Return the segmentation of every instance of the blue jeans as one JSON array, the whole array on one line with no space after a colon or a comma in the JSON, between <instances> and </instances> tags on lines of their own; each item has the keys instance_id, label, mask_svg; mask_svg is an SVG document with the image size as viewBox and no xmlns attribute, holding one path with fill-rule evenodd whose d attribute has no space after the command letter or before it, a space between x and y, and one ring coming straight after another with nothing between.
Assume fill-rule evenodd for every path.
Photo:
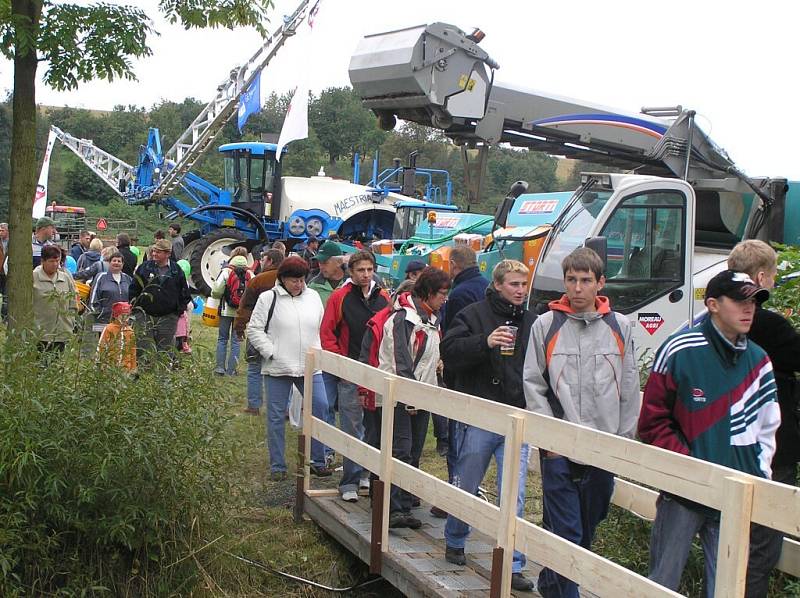
<instances>
[{"instance_id":1,"label":"blue jeans","mask_svg":"<svg viewBox=\"0 0 800 598\"><path fill-rule=\"evenodd\" d=\"M705 561L704 580L705 593L706 598L712 598L714 594L717 554L719 539L719 521L708 515L690 508L671 497L662 493L657 500L657 511L651 534L649 578L654 581L672 590L677 590L682 576L694 536L699 533Z\"/></svg>"},{"instance_id":2,"label":"blue jeans","mask_svg":"<svg viewBox=\"0 0 800 598\"><path fill-rule=\"evenodd\" d=\"M476 494L489 466L490 461L493 455L497 466L497 493L499 501L502 487L503 453L505 440L503 436L457 422L455 426L463 428L457 436L459 445L456 449L457 458L454 467L451 484L471 494ZM470 526L451 515L447 519L445 527L445 538L447 547L463 549L470 531ZM525 484L527 475L528 445L523 443L522 448L517 499L517 516L523 516L525 495ZM512 572L517 573L526 565L526 556L515 550L513 555Z\"/></svg>"},{"instance_id":3,"label":"blue jeans","mask_svg":"<svg viewBox=\"0 0 800 598\"><path fill-rule=\"evenodd\" d=\"M543 527L559 536L590 550L597 525L607 516L614 485L614 478L613 474L591 466L573 463L563 456L543 457L543 450L540 454L543 499ZM544 568L540 573L538 581L538 591L546 598L579 598L578 585L552 570Z\"/></svg>"},{"instance_id":4,"label":"blue jeans","mask_svg":"<svg viewBox=\"0 0 800 598\"><path fill-rule=\"evenodd\" d=\"M327 372L322 372L323 380L325 387L326 394L328 405L328 413L325 422L335 427L336 423L336 418L335 413L338 394L338 390L339 378L336 376Z\"/></svg>"},{"instance_id":5,"label":"blue jeans","mask_svg":"<svg viewBox=\"0 0 800 598\"><path fill-rule=\"evenodd\" d=\"M338 380L338 401L340 421L340 427L342 431L360 440L364 440L363 409L357 391L357 385L344 380ZM342 477L339 484L339 490L342 494L349 491L358 491L359 482L361 478L368 478L369 476L358 463L344 457Z\"/></svg>"},{"instance_id":6,"label":"blue jeans","mask_svg":"<svg viewBox=\"0 0 800 598\"><path fill-rule=\"evenodd\" d=\"M220 316L219 321L218 341L216 351L216 369L223 370L229 375L234 375L236 370L240 348L240 343L237 335L233 330L234 317L228 316ZM228 346L230 340L230 355L228 358Z\"/></svg>"},{"instance_id":7,"label":"blue jeans","mask_svg":"<svg viewBox=\"0 0 800 598\"><path fill-rule=\"evenodd\" d=\"M248 408L257 409L261 408L263 401L264 384L261 372L262 360L260 356L247 362L247 394Z\"/></svg>"},{"instance_id":8,"label":"blue jeans","mask_svg":"<svg viewBox=\"0 0 800 598\"><path fill-rule=\"evenodd\" d=\"M264 376L267 389L267 433L271 472L285 472L287 468L285 460L285 434L286 416L292 393L292 386L296 387L302 394L304 381L303 377L273 376ZM314 374L313 379L312 404L312 415L319 419L324 419L327 402L321 374ZM311 448L311 461L313 465L321 466L325 465L324 446L318 441L312 439Z\"/></svg>"}]
</instances>

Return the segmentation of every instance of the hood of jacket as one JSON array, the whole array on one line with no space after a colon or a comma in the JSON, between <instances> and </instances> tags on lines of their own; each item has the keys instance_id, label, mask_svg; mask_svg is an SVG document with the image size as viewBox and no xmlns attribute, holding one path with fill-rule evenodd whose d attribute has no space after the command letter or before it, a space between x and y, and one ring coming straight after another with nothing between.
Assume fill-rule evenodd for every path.
<instances>
[{"instance_id":1,"label":"hood of jacket","mask_svg":"<svg viewBox=\"0 0 800 598\"><path fill-rule=\"evenodd\" d=\"M595 319L611 312L610 302L607 297L598 295L595 299L595 310L592 312L583 312L579 313L574 311L566 294L559 299L551 302L547 305L551 311L559 311L588 320Z\"/></svg>"}]
</instances>

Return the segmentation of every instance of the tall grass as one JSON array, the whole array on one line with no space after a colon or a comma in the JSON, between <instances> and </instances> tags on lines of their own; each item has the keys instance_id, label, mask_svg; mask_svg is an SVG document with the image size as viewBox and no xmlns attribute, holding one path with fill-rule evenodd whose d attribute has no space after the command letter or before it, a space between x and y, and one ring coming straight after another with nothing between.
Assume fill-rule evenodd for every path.
<instances>
[{"instance_id":1,"label":"tall grass","mask_svg":"<svg viewBox=\"0 0 800 598\"><path fill-rule=\"evenodd\" d=\"M227 427L229 417L223 404L209 399L210 367L202 361L186 361L178 372L157 365L144 371L135 379L118 370L80 358L76 347L69 347L62 356L44 360L26 343L8 341L1 349L0 377L0 596L49 593L68 595L107 591L114 594L170 594L192 586L199 576L197 559L184 558L198 548L209 527L213 528L230 503L235 446Z\"/></svg>"}]
</instances>

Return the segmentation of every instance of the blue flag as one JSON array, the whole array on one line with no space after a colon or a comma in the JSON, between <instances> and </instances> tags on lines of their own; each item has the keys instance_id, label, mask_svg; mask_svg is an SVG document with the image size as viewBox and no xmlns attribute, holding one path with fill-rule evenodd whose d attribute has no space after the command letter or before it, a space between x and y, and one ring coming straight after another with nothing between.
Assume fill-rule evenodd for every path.
<instances>
[{"instance_id":1,"label":"blue flag","mask_svg":"<svg viewBox=\"0 0 800 598\"><path fill-rule=\"evenodd\" d=\"M239 103L238 114L238 127L240 134L250 115L259 112L261 108L260 79L261 72L259 72L249 88L241 95Z\"/></svg>"}]
</instances>

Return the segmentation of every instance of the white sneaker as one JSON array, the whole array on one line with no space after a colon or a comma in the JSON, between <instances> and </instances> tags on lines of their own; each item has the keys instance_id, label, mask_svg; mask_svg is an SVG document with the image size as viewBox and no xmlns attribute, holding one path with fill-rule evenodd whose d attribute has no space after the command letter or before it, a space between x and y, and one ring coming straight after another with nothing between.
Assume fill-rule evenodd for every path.
<instances>
[{"instance_id":1,"label":"white sneaker","mask_svg":"<svg viewBox=\"0 0 800 598\"><path fill-rule=\"evenodd\" d=\"M356 491L347 491L342 493L341 497L343 501L349 502L353 502L353 503L358 501L358 495Z\"/></svg>"},{"instance_id":2,"label":"white sneaker","mask_svg":"<svg viewBox=\"0 0 800 598\"><path fill-rule=\"evenodd\" d=\"M359 482L359 489L362 490L369 490L370 488L370 479L368 478L364 478L366 479L361 479Z\"/></svg>"}]
</instances>

